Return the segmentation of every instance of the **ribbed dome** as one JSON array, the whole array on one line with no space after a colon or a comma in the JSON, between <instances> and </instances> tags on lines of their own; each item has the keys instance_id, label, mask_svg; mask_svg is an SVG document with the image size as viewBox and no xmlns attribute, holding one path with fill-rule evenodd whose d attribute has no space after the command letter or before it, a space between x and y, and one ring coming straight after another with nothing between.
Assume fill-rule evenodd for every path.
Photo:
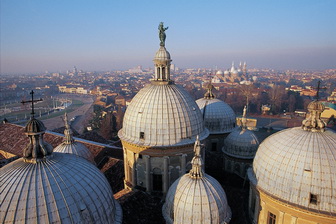
<instances>
[{"instance_id":1,"label":"ribbed dome","mask_svg":"<svg viewBox=\"0 0 336 224\"><path fill-rule=\"evenodd\" d=\"M202 160L200 156L200 144L198 139L195 144L195 156L192 161L193 166L189 174L184 175L175 181L169 189L166 197L166 201L162 209L163 215L167 224L176 223L174 224L196 223L200 224L219 223L228 223L231 219L231 210L227 202L227 198L225 193L219 182L212 177L204 173L202 169Z\"/></svg>"},{"instance_id":2,"label":"ribbed dome","mask_svg":"<svg viewBox=\"0 0 336 224\"><path fill-rule=\"evenodd\" d=\"M250 130L239 127L235 129L226 137L224 141L225 147L223 147L223 152L228 155L234 157L244 159L253 159L255 155L259 145L259 143L258 139L255 134L251 131Z\"/></svg>"},{"instance_id":3,"label":"ribbed dome","mask_svg":"<svg viewBox=\"0 0 336 224\"><path fill-rule=\"evenodd\" d=\"M204 127L202 115L196 103L186 91L181 87L174 84L160 83L151 83L139 91L139 92L132 100L125 113L123 123L123 127L118 134L121 139L130 143L148 146L170 146L188 144L193 144L195 137L199 134L201 139L205 139L208 135L208 130Z\"/></svg>"},{"instance_id":4,"label":"ribbed dome","mask_svg":"<svg viewBox=\"0 0 336 224\"><path fill-rule=\"evenodd\" d=\"M211 134L221 134L230 132L234 129L235 125L235 114L231 107L229 105L222 101L214 98L212 99L201 98L196 101L196 102L202 113L206 113L202 116L204 116L205 127L209 130Z\"/></svg>"},{"instance_id":5,"label":"ribbed dome","mask_svg":"<svg viewBox=\"0 0 336 224\"><path fill-rule=\"evenodd\" d=\"M44 161L40 161L36 163L24 162L24 159L19 159L1 168L0 181L1 202L0 207L1 214L0 219L0 223L107 223L121 223L122 216L122 212L119 204L114 200L112 191L109 184L103 174L93 165L84 159L74 155L59 153L54 153Z\"/></svg>"},{"instance_id":6,"label":"ribbed dome","mask_svg":"<svg viewBox=\"0 0 336 224\"><path fill-rule=\"evenodd\" d=\"M336 181L336 133L330 130L315 132L302 130L301 126L281 131L270 136L261 143L256 154L253 164L253 169L256 179L256 183L258 187L269 194L287 202L309 209L313 209L319 212L335 213L336 209L336 195L335 191ZM317 204L310 203L311 195L317 195Z\"/></svg>"},{"instance_id":7,"label":"ribbed dome","mask_svg":"<svg viewBox=\"0 0 336 224\"><path fill-rule=\"evenodd\" d=\"M68 144L64 142L57 146L54 150L54 152L67 153L76 155L82 157L91 162L94 162L93 154L91 152L85 145L79 142L75 141L69 144Z\"/></svg>"},{"instance_id":8,"label":"ribbed dome","mask_svg":"<svg viewBox=\"0 0 336 224\"><path fill-rule=\"evenodd\" d=\"M164 61L171 60L170 54L166 49L165 47L161 46L158 51L157 51L155 55L154 60L160 60Z\"/></svg>"},{"instance_id":9,"label":"ribbed dome","mask_svg":"<svg viewBox=\"0 0 336 224\"><path fill-rule=\"evenodd\" d=\"M46 129L43 123L40 121L34 118L31 118L27 123L25 127L25 132L28 133L37 133L44 132Z\"/></svg>"}]
</instances>

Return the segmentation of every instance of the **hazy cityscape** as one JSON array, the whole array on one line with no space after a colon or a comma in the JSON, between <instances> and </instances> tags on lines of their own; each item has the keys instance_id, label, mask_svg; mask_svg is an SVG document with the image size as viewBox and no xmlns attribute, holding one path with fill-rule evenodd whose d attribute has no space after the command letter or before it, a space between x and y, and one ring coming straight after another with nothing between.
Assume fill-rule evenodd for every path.
<instances>
[{"instance_id":1,"label":"hazy cityscape","mask_svg":"<svg viewBox=\"0 0 336 224\"><path fill-rule=\"evenodd\" d=\"M175 223L272 224L336 224L336 58L335 1L233 2L220 1L204 2L103 1L99 3L76 1L62 1L58 2L3 0L1 4L0 45L0 223L122 223L171 224Z\"/></svg>"}]
</instances>

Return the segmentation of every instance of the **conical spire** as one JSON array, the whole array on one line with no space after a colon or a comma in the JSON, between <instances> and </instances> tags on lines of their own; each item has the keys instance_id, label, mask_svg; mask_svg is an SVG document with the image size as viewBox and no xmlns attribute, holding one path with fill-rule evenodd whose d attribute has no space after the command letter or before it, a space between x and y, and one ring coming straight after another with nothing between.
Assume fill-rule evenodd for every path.
<instances>
[{"instance_id":1,"label":"conical spire","mask_svg":"<svg viewBox=\"0 0 336 224\"><path fill-rule=\"evenodd\" d=\"M203 162L201 156L201 148L202 146L199 139L199 136L197 135L194 147L194 153L195 153L193 158L191 162L192 166L192 168L189 173L190 177L195 178L199 178L203 176L203 168L202 170Z\"/></svg>"},{"instance_id":2,"label":"conical spire","mask_svg":"<svg viewBox=\"0 0 336 224\"><path fill-rule=\"evenodd\" d=\"M67 144L71 144L75 141L74 140L72 136L72 131L68 122L67 112L66 114L65 112L64 118L65 126L64 135L65 135L64 139L64 143Z\"/></svg>"}]
</instances>

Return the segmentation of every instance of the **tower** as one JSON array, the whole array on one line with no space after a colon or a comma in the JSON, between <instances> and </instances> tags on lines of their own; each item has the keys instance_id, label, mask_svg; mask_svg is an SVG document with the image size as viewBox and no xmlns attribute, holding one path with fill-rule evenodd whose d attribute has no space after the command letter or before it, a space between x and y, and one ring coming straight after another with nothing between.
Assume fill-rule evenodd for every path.
<instances>
[{"instance_id":1,"label":"tower","mask_svg":"<svg viewBox=\"0 0 336 224\"><path fill-rule=\"evenodd\" d=\"M117 133L122 142L124 154L125 184L125 188L137 188L145 190L149 192L166 193L170 185L178 178L192 168L190 162L193 156L193 144L198 134L201 141L208 137L208 131L204 126L201 112L193 99L181 86L175 85L174 81L170 79L170 68L171 58L169 53L165 47L165 31L169 28L165 28L161 22L159 28L160 46L154 57L155 73L154 77L147 86L140 90L132 100L125 113L123 123L123 128Z\"/></svg>"}]
</instances>

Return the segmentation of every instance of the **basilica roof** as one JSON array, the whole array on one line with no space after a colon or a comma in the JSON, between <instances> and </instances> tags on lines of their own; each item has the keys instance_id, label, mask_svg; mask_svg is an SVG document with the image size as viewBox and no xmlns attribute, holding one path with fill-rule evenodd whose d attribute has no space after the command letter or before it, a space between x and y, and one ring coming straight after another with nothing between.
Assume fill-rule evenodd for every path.
<instances>
[{"instance_id":1,"label":"basilica roof","mask_svg":"<svg viewBox=\"0 0 336 224\"><path fill-rule=\"evenodd\" d=\"M175 181L169 189L166 197L166 201L162 209L163 215L167 224L176 223L202 223L206 224L211 223L228 223L231 218L231 210L228 205L226 195L219 182L212 177L204 173L203 168L202 170L203 162L200 154L201 146L198 138L195 143L195 155L192 161L192 168L189 173L184 175Z\"/></svg>"},{"instance_id":2,"label":"basilica roof","mask_svg":"<svg viewBox=\"0 0 336 224\"><path fill-rule=\"evenodd\" d=\"M75 155L60 153L53 153L52 147L44 141L43 137L45 130L43 123L41 121L35 122L36 118L32 117L25 129L26 134L30 140L23 152L23 158L17 160L1 168L0 177L0 184L1 200L0 209L1 213L0 220L1 223L109 223L121 223L122 217L122 212L118 203L114 200L112 190L105 176L92 164L86 160Z\"/></svg>"},{"instance_id":3,"label":"basilica roof","mask_svg":"<svg viewBox=\"0 0 336 224\"><path fill-rule=\"evenodd\" d=\"M256 183L258 188L283 201L309 209L324 213L330 213L335 214L336 208L336 196L335 192L336 180L336 133L331 130L324 128L324 123L320 119L320 115L324 108L318 101L314 101L308 107L310 113L307 119L303 121L302 127L290 128L274 134L267 138L260 144L253 163L253 167L254 177L250 178Z\"/></svg>"}]
</instances>

